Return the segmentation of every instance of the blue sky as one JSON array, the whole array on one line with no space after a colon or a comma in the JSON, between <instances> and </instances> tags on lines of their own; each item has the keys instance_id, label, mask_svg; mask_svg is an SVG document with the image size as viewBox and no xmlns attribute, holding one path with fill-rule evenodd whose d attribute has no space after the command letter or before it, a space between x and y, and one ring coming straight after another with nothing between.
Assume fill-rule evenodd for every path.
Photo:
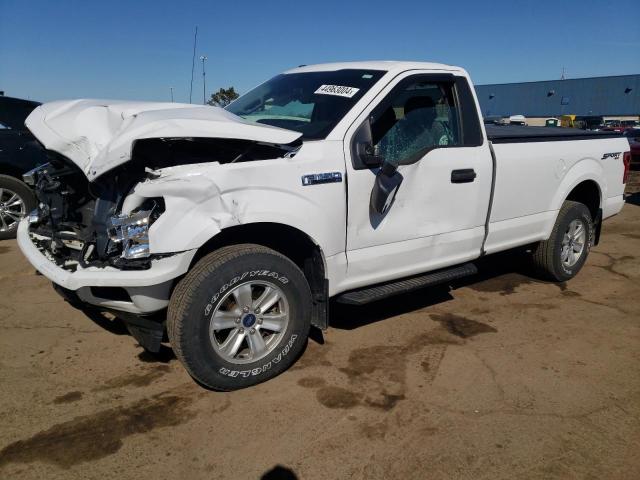
<instances>
[{"instance_id":1,"label":"blue sky","mask_svg":"<svg viewBox=\"0 0 640 480\"><path fill-rule=\"evenodd\" d=\"M47 101L62 98L90 97L153 100L169 100L172 85L176 101L188 101L194 25L199 25L197 55L207 54L207 93L221 86L234 85L240 93L287 68L303 64L346 60L391 59L439 61L466 67L477 84L538 80L559 78L563 65L569 78L640 73L640 27L638 11L631 2L554 0L492 2L468 1L343 1L324 0L319 2L267 0L248 2L137 0L66 1L0 0L0 90L11 96ZM196 63L194 102L202 102L201 65Z\"/></svg>"}]
</instances>

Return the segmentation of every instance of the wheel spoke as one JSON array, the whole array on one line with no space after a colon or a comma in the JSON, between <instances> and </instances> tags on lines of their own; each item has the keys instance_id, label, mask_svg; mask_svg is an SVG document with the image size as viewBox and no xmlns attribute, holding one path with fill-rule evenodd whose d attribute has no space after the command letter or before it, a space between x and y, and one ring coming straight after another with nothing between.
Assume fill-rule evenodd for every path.
<instances>
[{"instance_id":1,"label":"wheel spoke","mask_svg":"<svg viewBox=\"0 0 640 480\"><path fill-rule=\"evenodd\" d=\"M8 211L5 211L6 216L7 216L14 220L15 221L20 221L21 219L21 215L19 214Z\"/></svg>"},{"instance_id":2,"label":"wheel spoke","mask_svg":"<svg viewBox=\"0 0 640 480\"><path fill-rule=\"evenodd\" d=\"M244 364L256 361L264 357L281 343L282 336L287 330L289 319L288 303L287 298L279 286L267 281L255 280L231 288L219 302L218 307L210 314L209 327L209 335L214 349L224 358L233 363Z\"/></svg>"},{"instance_id":3,"label":"wheel spoke","mask_svg":"<svg viewBox=\"0 0 640 480\"><path fill-rule=\"evenodd\" d=\"M279 332L283 330L288 316L286 313L276 313L260 316L262 323L259 328L275 332Z\"/></svg>"},{"instance_id":4,"label":"wheel spoke","mask_svg":"<svg viewBox=\"0 0 640 480\"><path fill-rule=\"evenodd\" d=\"M250 351L251 349L252 357L255 358L259 357L268 349L265 342L259 331L255 331L255 333L247 335L247 338Z\"/></svg>"},{"instance_id":5,"label":"wheel spoke","mask_svg":"<svg viewBox=\"0 0 640 480\"><path fill-rule=\"evenodd\" d=\"M234 328L236 325L235 320L241 316L237 313L232 311L222 311L218 310L214 315L212 319L211 325L214 330L221 330L225 329Z\"/></svg>"},{"instance_id":6,"label":"wheel spoke","mask_svg":"<svg viewBox=\"0 0 640 480\"><path fill-rule=\"evenodd\" d=\"M22 203L20 198L17 194L13 193L13 195L5 202L5 206L9 206L21 204Z\"/></svg>"},{"instance_id":7,"label":"wheel spoke","mask_svg":"<svg viewBox=\"0 0 640 480\"><path fill-rule=\"evenodd\" d=\"M252 289L251 284L247 283L238 287L232 292L235 300L239 308L241 309L245 307L251 307L252 303Z\"/></svg>"},{"instance_id":8,"label":"wheel spoke","mask_svg":"<svg viewBox=\"0 0 640 480\"><path fill-rule=\"evenodd\" d=\"M5 221L4 215L0 215L0 230L6 230L9 228L6 222Z\"/></svg>"},{"instance_id":9,"label":"wheel spoke","mask_svg":"<svg viewBox=\"0 0 640 480\"><path fill-rule=\"evenodd\" d=\"M254 309L258 309L259 308L261 312L266 312L278 302L280 298L280 295L278 291L270 287L267 287L259 299L255 302Z\"/></svg>"},{"instance_id":10,"label":"wheel spoke","mask_svg":"<svg viewBox=\"0 0 640 480\"><path fill-rule=\"evenodd\" d=\"M582 236L583 231L583 227L582 224L577 224L576 229L574 232L573 237L574 240L578 239L581 234Z\"/></svg>"},{"instance_id":11,"label":"wheel spoke","mask_svg":"<svg viewBox=\"0 0 640 480\"><path fill-rule=\"evenodd\" d=\"M220 346L220 350L226 355L233 358L237 353L245 337L246 333L242 333L237 329L233 329L229 334L227 338L224 343Z\"/></svg>"},{"instance_id":12,"label":"wheel spoke","mask_svg":"<svg viewBox=\"0 0 640 480\"><path fill-rule=\"evenodd\" d=\"M581 225L580 222L574 220L572 223L572 236L575 238L579 229Z\"/></svg>"}]
</instances>

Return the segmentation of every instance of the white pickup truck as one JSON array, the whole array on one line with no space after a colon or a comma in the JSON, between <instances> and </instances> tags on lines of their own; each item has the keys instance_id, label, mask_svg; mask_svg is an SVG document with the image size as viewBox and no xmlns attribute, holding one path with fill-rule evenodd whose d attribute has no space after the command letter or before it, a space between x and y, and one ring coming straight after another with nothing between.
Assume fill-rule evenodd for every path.
<instances>
[{"instance_id":1,"label":"white pickup truck","mask_svg":"<svg viewBox=\"0 0 640 480\"><path fill-rule=\"evenodd\" d=\"M72 304L117 312L144 348L158 350L165 335L191 376L213 389L230 390L257 384L286 370L302 352L311 325L327 329L329 298L357 305L475 273L474 260L492 253L527 246L540 274L555 282L575 277L598 238L602 220L621 211L629 160L627 139L612 134L518 126L483 126L471 80L462 68L439 64L412 62L357 62L304 66L287 71L258 86L224 109L180 104L87 100L52 102L38 107L25 123L47 150L50 162L24 176L37 192L39 207L19 225L18 242L25 256Z\"/></svg>"}]
</instances>

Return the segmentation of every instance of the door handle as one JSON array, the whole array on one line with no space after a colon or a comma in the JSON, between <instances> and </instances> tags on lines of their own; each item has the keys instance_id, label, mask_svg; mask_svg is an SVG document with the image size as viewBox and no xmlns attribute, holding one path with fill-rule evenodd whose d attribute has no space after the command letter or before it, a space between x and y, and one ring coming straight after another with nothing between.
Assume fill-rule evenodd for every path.
<instances>
[{"instance_id":1,"label":"door handle","mask_svg":"<svg viewBox=\"0 0 640 480\"><path fill-rule=\"evenodd\" d=\"M460 169L451 171L451 183L466 183L473 182L477 175L474 169Z\"/></svg>"}]
</instances>

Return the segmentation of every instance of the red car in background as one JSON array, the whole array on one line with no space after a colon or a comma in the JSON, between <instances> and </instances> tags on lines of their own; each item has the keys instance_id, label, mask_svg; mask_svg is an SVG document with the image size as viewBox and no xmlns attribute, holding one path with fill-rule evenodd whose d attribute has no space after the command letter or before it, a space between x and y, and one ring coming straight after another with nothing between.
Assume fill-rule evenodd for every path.
<instances>
[{"instance_id":1,"label":"red car in background","mask_svg":"<svg viewBox=\"0 0 640 480\"><path fill-rule=\"evenodd\" d=\"M640 128L627 128L623 134L628 140L630 145L631 157L631 165L640 165Z\"/></svg>"},{"instance_id":2,"label":"red car in background","mask_svg":"<svg viewBox=\"0 0 640 480\"><path fill-rule=\"evenodd\" d=\"M604 126L599 130L604 131L608 131L617 132L621 133L624 132L625 128L620 121L614 120L608 120L604 122Z\"/></svg>"},{"instance_id":3,"label":"red car in background","mask_svg":"<svg viewBox=\"0 0 640 480\"><path fill-rule=\"evenodd\" d=\"M611 131L623 133L628 129L640 128L640 123L636 120L606 120L603 127L599 130L606 131Z\"/></svg>"}]
</instances>

